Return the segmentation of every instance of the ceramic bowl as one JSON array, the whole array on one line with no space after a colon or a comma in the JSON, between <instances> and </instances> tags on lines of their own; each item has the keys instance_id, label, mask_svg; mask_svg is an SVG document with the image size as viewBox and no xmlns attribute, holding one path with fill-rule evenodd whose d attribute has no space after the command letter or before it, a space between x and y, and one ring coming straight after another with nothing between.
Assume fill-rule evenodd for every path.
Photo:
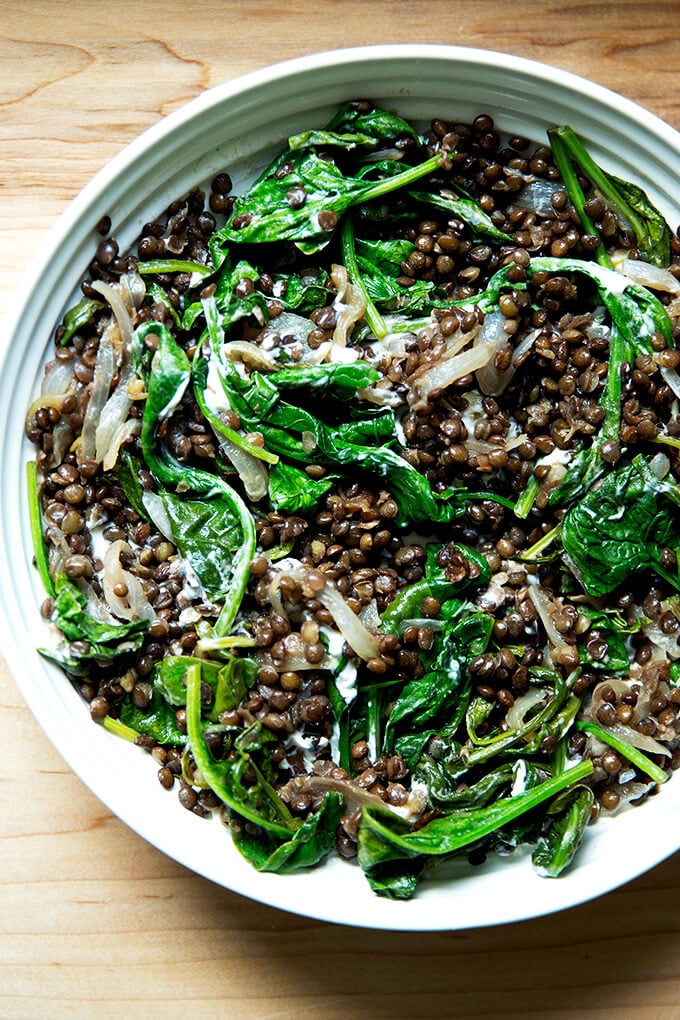
<instances>
[{"instance_id":1,"label":"ceramic bowl","mask_svg":"<svg viewBox=\"0 0 680 1020\"><path fill-rule=\"evenodd\" d=\"M44 595L34 568L25 493L25 463L33 454L23 432L24 410L36 394L57 323L78 292L78 285L98 241L95 225L107 214L123 250L133 242L143 224L162 212L169 202L226 168L239 191L294 131L324 124L341 101L366 96L424 125L433 117L465 121L484 111L491 114L502 131L544 141L548 127L568 122L582 137L596 159L617 175L638 181L675 226L680 218L679 135L649 112L591 82L549 66L490 51L440 46L400 45L332 51L279 64L213 88L145 132L108 164L70 205L46 240L24 284L0 374L0 406L12 409L0 439L0 536L6 581L0 590L4 651L20 689L44 731L72 769L110 810L142 837L185 866L227 888L279 908L329 921L384 929L449 930L511 922L566 908L604 893L644 872L680 847L680 780L673 781L641 808L627 810L590 827L575 865L558 880L538 878L525 851L474 868L462 863L443 868L423 883L412 901L393 902L374 896L359 869L336 858L313 870L288 877L257 873L236 852L224 827L181 810L175 797L160 789L154 763L146 753L94 726L82 701L62 673L34 651L46 640L39 607Z\"/></svg>"}]
</instances>

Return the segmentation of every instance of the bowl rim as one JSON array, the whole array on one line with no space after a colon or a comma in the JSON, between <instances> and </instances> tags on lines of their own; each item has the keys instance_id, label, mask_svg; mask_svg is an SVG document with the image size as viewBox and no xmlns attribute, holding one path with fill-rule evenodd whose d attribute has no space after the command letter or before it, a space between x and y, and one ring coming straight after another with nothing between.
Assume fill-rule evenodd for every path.
<instances>
[{"instance_id":1,"label":"bowl rim","mask_svg":"<svg viewBox=\"0 0 680 1020\"><path fill-rule=\"evenodd\" d=\"M478 67L492 67L538 81L549 81L558 89L581 96L585 93L680 153L680 133L655 114L610 89L578 75L543 62L485 48L452 46L430 43L407 43L340 48L309 54L259 68L213 86L147 128L115 154L67 205L46 235L39 251L33 256L16 293L14 314L9 317L6 346L0 355L0 380L14 352L14 340L31 299L32 291L73 227L115 179L150 148L202 113L257 88L323 68L393 61L446 61ZM164 845L161 850L176 861L230 890L271 906L320 920L384 930L458 930L526 920L575 906L608 892L633 879L674 853L678 846L651 847L625 874L616 869L594 890L589 888L570 894L566 902L534 902L531 909L515 917L484 917L467 925L440 918L424 924L420 914L413 918L393 912L391 902L376 899L380 921L337 916L337 911L327 911L323 902L295 905L281 886L281 895L273 895L267 882L258 890L259 873L253 871L254 883L245 885L222 883ZM140 825L120 815L118 808L109 804L109 790L94 774L82 769L77 748L67 745L53 727L47 707L31 684L19 680L25 668L26 652L9 625L5 606L6 592L0 589L0 628L6 660L18 689L47 737L78 778L125 824L156 848L158 844ZM87 715L83 714L83 724L92 725ZM0 451L0 465L5 459L4 447Z\"/></svg>"}]
</instances>

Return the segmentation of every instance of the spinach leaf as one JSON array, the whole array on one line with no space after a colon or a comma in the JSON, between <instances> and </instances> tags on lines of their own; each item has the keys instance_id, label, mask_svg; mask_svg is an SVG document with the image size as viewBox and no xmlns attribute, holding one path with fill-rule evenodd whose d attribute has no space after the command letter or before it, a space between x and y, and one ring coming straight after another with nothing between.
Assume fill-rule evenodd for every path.
<instances>
[{"instance_id":1,"label":"spinach leaf","mask_svg":"<svg viewBox=\"0 0 680 1020\"><path fill-rule=\"evenodd\" d=\"M328 304L331 293L328 287L328 275L322 268L311 267L296 273L277 273L273 275L273 294L286 310L295 310L301 313L308 312Z\"/></svg>"},{"instance_id":2,"label":"spinach leaf","mask_svg":"<svg viewBox=\"0 0 680 1020\"><path fill-rule=\"evenodd\" d=\"M190 368L187 356L165 327L153 321L142 325L134 334L137 369L145 377L147 392L142 421L141 440L144 457L159 486L159 494L172 529L172 538L183 556L191 565L209 597L225 601L215 628L218 634L225 634L232 624L244 593L255 548L255 529L251 514L237 493L221 479L207 472L179 463L157 436L160 425L171 417L181 400L190 378ZM158 346L151 360L150 367L146 368L143 341L150 332L158 338ZM166 485L176 485L183 495L178 496L167 490Z\"/></svg>"},{"instance_id":3,"label":"spinach leaf","mask_svg":"<svg viewBox=\"0 0 680 1020\"><path fill-rule=\"evenodd\" d=\"M269 831L262 829L256 832L236 814L231 814L230 829L235 844L241 853L258 871L288 874L300 869L315 866L335 847L338 824L344 811L344 800L338 792L327 792L318 809L304 820L291 837L283 842Z\"/></svg>"},{"instance_id":4,"label":"spinach leaf","mask_svg":"<svg viewBox=\"0 0 680 1020\"><path fill-rule=\"evenodd\" d=\"M241 732L235 740L229 759L215 761L206 742L201 720L201 660L195 660L186 672L187 696L187 734L189 745L197 767L206 783L228 808L244 819L258 826L275 836L288 840L300 825L290 814L287 807L264 776L258 765L258 759L268 743L276 741L274 735L261 729L259 722Z\"/></svg>"},{"instance_id":5,"label":"spinach leaf","mask_svg":"<svg viewBox=\"0 0 680 1020\"><path fill-rule=\"evenodd\" d=\"M442 546L438 543L430 543L426 548L425 578L405 588L394 598L381 615L381 629L386 633L401 634L407 621L422 617L421 606L424 598L430 596L442 603L452 599L471 585L486 585L490 579L491 574L487 559L471 548L460 543L456 543L456 549L478 567L478 573L474 579L467 577L462 581L454 583L446 579L445 569L437 563L437 555Z\"/></svg>"},{"instance_id":6,"label":"spinach leaf","mask_svg":"<svg viewBox=\"0 0 680 1020\"><path fill-rule=\"evenodd\" d=\"M63 346L69 342L76 332L89 322L99 310L106 306L102 301L84 298L66 312L63 317L62 324L64 331L59 341L60 345Z\"/></svg>"},{"instance_id":7,"label":"spinach leaf","mask_svg":"<svg viewBox=\"0 0 680 1020\"><path fill-rule=\"evenodd\" d=\"M548 689L546 702L516 729L500 730L482 736L477 733L476 728L482 718L478 711L479 705L474 701L468 710L466 721L470 742L458 750L454 748L447 761L447 769L452 776L456 770L462 775L466 768L471 768L499 755L513 757L538 751L545 737L549 735L561 737L571 724L580 707L580 700L570 693L576 674L572 674L566 681L556 671L552 676L552 694Z\"/></svg>"},{"instance_id":8,"label":"spinach leaf","mask_svg":"<svg viewBox=\"0 0 680 1020\"><path fill-rule=\"evenodd\" d=\"M26 463L26 473L30 526L36 566L46 592L51 596L55 596L55 587L50 573L49 562L44 538L41 505L36 464L33 460Z\"/></svg>"},{"instance_id":9,"label":"spinach leaf","mask_svg":"<svg viewBox=\"0 0 680 1020\"><path fill-rule=\"evenodd\" d=\"M441 157L435 156L390 178L374 181L344 175L334 163L317 155L313 150L305 149L286 153L285 158L279 157L268 171L255 182L247 193L236 200L232 214L224 227L213 235L213 241L223 248L231 244L267 243L286 240L293 241L305 254L316 251L326 246L339 219L351 206L368 201L407 186L437 169L441 163ZM304 202L300 203L297 197L304 193Z\"/></svg>"},{"instance_id":10,"label":"spinach leaf","mask_svg":"<svg viewBox=\"0 0 680 1020\"><path fill-rule=\"evenodd\" d=\"M561 484L551 493L550 502L552 506L562 506L583 494L607 469L600 456L602 446L606 440L618 441L621 421L621 372L624 361L634 361L638 355L650 355L654 353L652 338L655 333L660 333L670 346L672 342L670 318L663 304L645 288L633 283L612 270L592 262L581 262L577 260L540 257L532 260L527 270L530 276L542 271L553 273L574 273L589 277L594 284L600 299L607 309L611 320L610 353L606 384L602 399L605 417L601 430L590 448L581 450L570 466Z\"/></svg>"},{"instance_id":11,"label":"spinach leaf","mask_svg":"<svg viewBox=\"0 0 680 1020\"><path fill-rule=\"evenodd\" d=\"M470 229L474 237L484 237L508 243L509 235L497 228L490 216L486 214L480 205L461 187L454 184L448 184L448 190L434 191L419 191L409 190L409 197L419 206L430 205L452 214L467 225Z\"/></svg>"},{"instance_id":12,"label":"spinach leaf","mask_svg":"<svg viewBox=\"0 0 680 1020\"><path fill-rule=\"evenodd\" d=\"M678 530L678 509L680 494L674 484L658 478L651 470L646 460L639 454L629 464L620 466L608 474L597 488L590 491L566 513L561 526L561 537L568 564L588 594L597 597L608 594L627 580L631 574L650 568L655 570L675 587L680 587L680 581L661 565L661 549L674 540Z\"/></svg>"},{"instance_id":13,"label":"spinach leaf","mask_svg":"<svg viewBox=\"0 0 680 1020\"><path fill-rule=\"evenodd\" d=\"M380 412L371 417L368 412L362 421L343 422L327 425L309 411L285 402L271 376L266 378L254 372L249 380L242 379L231 365L221 362L220 369L222 381L231 406L239 415L242 425L250 429L256 429L263 435L266 447L283 457L304 463L318 463L342 472L362 470L383 478L392 492L400 510L398 523L448 522L464 513L453 489L441 494L434 492L426 478L387 445L373 446L366 443L369 437L384 444L387 428L394 437L394 420L391 411Z\"/></svg>"},{"instance_id":14,"label":"spinach leaf","mask_svg":"<svg viewBox=\"0 0 680 1020\"><path fill-rule=\"evenodd\" d=\"M590 180L594 188L605 200L616 215L631 226L635 235L639 252L645 260L659 267L667 267L670 260L670 243L671 231L662 215L639 186L621 179L605 171L594 161L577 135L567 124L549 132L554 153L560 151L563 146L571 159ZM590 221L585 228L590 232L596 232Z\"/></svg>"},{"instance_id":15,"label":"spinach leaf","mask_svg":"<svg viewBox=\"0 0 680 1020\"><path fill-rule=\"evenodd\" d=\"M580 845L586 827L590 821L594 795L589 787L579 785L561 795L548 810L546 821L549 827L546 832L542 833L532 854L532 863L537 872L544 877L556 877L564 871L572 861Z\"/></svg>"},{"instance_id":16,"label":"spinach leaf","mask_svg":"<svg viewBox=\"0 0 680 1020\"><path fill-rule=\"evenodd\" d=\"M279 461L271 469L269 475L269 496L274 509L290 514L303 513L314 508L326 492L335 484L339 476L335 474L328 474L319 479L311 479L303 469Z\"/></svg>"},{"instance_id":17,"label":"spinach leaf","mask_svg":"<svg viewBox=\"0 0 680 1020\"><path fill-rule=\"evenodd\" d=\"M410 138L419 143L423 140L409 123L393 112L374 106L370 110L358 109L355 104L348 103L341 106L327 126L328 131L343 133L347 132L360 133L367 135L379 142L393 141L403 138Z\"/></svg>"},{"instance_id":18,"label":"spinach leaf","mask_svg":"<svg viewBox=\"0 0 680 1020\"><path fill-rule=\"evenodd\" d=\"M665 771L640 750L614 734L606 727L602 726L595 722L587 720L578 720L575 725L576 730L593 735L597 739L612 747L638 769L647 775L656 783L663 784L668 780L669 774Z\"/></svg>"},{"instance_id":19,"label":"spinach leaf","mask_svg":"<svg viewBox=\"0 0 680 1020\"><path fill-rule=\"evenodd\" d=\"M403 287L397 281L402 272L401 265L416 248L407 240L373 241L357 239L354 272L350 269L353 254L345 240L345 233L351 222L348 217L343 224L343 257L353 282L357 283L364 293L367 301L366 320L376 337L381 338L387 334L387 324L377 312L375 322L371 322L370 303L385 311L421 311L432 303L431 297L435 287L432 281L419 279L413 280L411 286Z\"/></svg>"},{"instance_id":20,"label":"spinach leaf","mask_svg":"<svg viewBox=\"0 0 680 1020\"><path fill-rule=\"evenodd\" d=\"M371 888L377 895L396 900L405 900L412 897L422 876L426 861L424 855L414 856L404 854L397 850L369 825L361 828L359 834L359 862ZM404 832L409 828L404 824Z\"/></svg>"},{"instance_id":21,"label":"spinach leaf","mask_svg":"<svg viewBox=\"0 0 680 1020\"><path fill-rule=\"evenodd\" d=\"M210 717L213 722L217 722L222 712L235 709L241 704L247 692L254 684L258 666L256 660L237 656L224 652L221 661L201 660L201 681L210 685L214 692L214 698L210 711ZM171 705L186 705L186 689L185 678L187 669L195 664L195 658L188 656L167 656L154 667L152 678L153 688Z\"/></svg>"},{"instance_id":22,"label":"spinach leaf","mask_svg":"<svg viewBox=\"0 0 680 1020\"><path fill-rule=\"evenodd\" d=\"M357 667L340 656L333 675L327 676L327 691L334 717L335 728L331 741L331 753L334 760L349 773L351 769L351 721L352 711L358 696L357 681Z\"/></svg>"},{"instance_id":23,"label":"spinach leaf","mask_svg":"<svg viewBox=\"0 0 680 1020\"><path fill-rule=\"evenodd\" d=\"M210 497L206 494L191 498L187 492L178 496L160 487L159 495L172 529L172 537L182 557L188 561L198 578L208 598L215 601L224 601L235 594L235 583L240 590L244 558L241 552L244 536L242 515L236 512L233 502L226 499L222 492ZM252 558L253 552L248 543L246 550L249 556L245 568Z\"/></svg>"},{"instance_id":24,"label":"spinach leaf","mask_svg":"<svg viewBox=\"0 0 680 1020\"><path fill-rule=\"evenodd\" d=\"M384 750L389 754L394 748L401 753L410 769L415 766L427 741L444 725L449 732L454 732L465 713L470 696L471 679L467 669L467 661L486 650L493 628L493 618L488 614L478 610L471 604L452 599L442 607L443 626L436 638L436 652L429 668L422 677L411 680L404 688L395 703L385 727Z\"/></svg>"},{"instance_id":25,"label":"spinach leaf","mask_svg":"<svg viewBox=\"0 0 680 1020\"><path fill-rule=\"evenodd\" d=\"M142 467L140 461L132 456L128 451L122 450L113 469L116 479L123 490L127 500L143 521L150 522L150 518L143 501L144 492L139 477L139 472Z\"/></svg>"},{"instance_id":26,"label":"spinach leaf","mask_svg":"<svg viewBox=\"0 0 680 1020\"><path fill-rule=\"evenodd\" d=\"M94 618L86 609L87 597L65 574L58 574L55 580L54 606L50 619L62 633L68 643L55 649L40 649L41 655L56 662L75 675L86 675L92 662L109 663L121 656L140 649L148 628L148 619L138 619L123 623L116 621L105 622Z\"/></svg>"},{"instance_id":27,"label":"spinach leaf","mask_svg":"<svg viewBox=\"0 0 680 1020\"><path fill-rule=\"evenodd\" d=\"M368 288L368 282L363 275L357 258L353 223L351 217L347 215L343 222L341 230L342 259L352 285L361 293L364 303L364 310L363 317L368 327L376 338L381 339L387 335L387 327L374 302L373 297Z\"/></svg>"},{"instance_id":28,"label":"spinach leaf","mask_svg":"<svg viewBox=\"0 0 680 1020\"><path fill-rule=\"evenodd\" d=\"M416 778L427 785L429 802L443 809L482 807L497 799L501 792L512 788L519 780L524 790L533 788L549 777L550 773L545 769L521 757L515 762L502 765L484 775L469 787L457 779L451 779L438 762L430 760L423 762L416 773Z\"/></svg>"},{"instance_id":29,"label":"spinach leaf","mask_svg":"<svg viewBox=\"0 0 680 1020\"><path fill-rule=\"evenodd\" d=\"M270 382L281 390L293 393L303 390L311 391L307 395L317 399L329 396L336 400L349 400L360 390L371 386L380 379L380 374L375 368L362 361L347 364L337 363L286 368L273 373L268 377Z\"/></svg>"},{"instance_id":30,"label":"spinach leaf","mask_svg":"<svg viewBox=\"0 0 680 1020\"><path fill-rule=\"evenodd\" d=\"M579 644L579 658L581 663L589 665L593 669L604 669L610 672L628 673L630 666L630 660L622 634L624 631L617 624L616 618L613 614L582 605L579 609L579 614L585 616L591 620L591 626L584 638L585 644ZM598 637L606 643L606 652L603 658L594 659L589 651L589 644L592 637ZM625 629L625 621L621 621Z\"/></svg>"},{"instance_id":31,"label":"spinach leaf","mask_svg":"<svg viewBox=\"0 0 680 1020\"><path fill-rule=\"evenodd\" d=\"M386 864L394 868L397 861L447 856L502 828L592 773L593 763L588 760L580 763L566 772L548 779L533 788L515 796L508 797L479 808L463 808L432 820L414 831L410 830L407 822L385 809L372 806L364 806L359 832L358 855L360 865L371 884L374 876L378 879L374 889L380 893L380 876Z\"/></svg>"},{"instance_id":32,"label":"spinach leaf","mask_svg":"<svg viewBox=\"0 0 680 1020\"><path fill-rule=\"evenodd\" d=\"M151 737L161 744L185 745L187 740L186 734L182 733L178 727L176 714L170 703L163 698L158 692L154 691L149 705L145 709L136 706L130 701L124 701L120 707L120 720L123 724L132 728L138 733Z\"/></svg>"},{"instance_id":33,"label":"spinach leaf","mask_svg":"<svg viewBox=\"0 0 680 1020\"><path fill-rule=\"evenodd\" d=\"M140 275L181 273L196 274L203 278L212 274L214 267L193 261L181 259L153 259L145 261L139 261L137 265L137 271Z\"/></svg>"},{"instance_id":34,"label":"spinach leaf","mask_svg":"<svg viewBox=\"0 0 680 1020\"><path fill-rule=\"evenodd\" d=\"M179 314L170 300L166 291L160 284L155 281L150 281L146 286L146 301L152 304L157 303L162 304L166 311L173 321L177 328L181 328L181 320Z\"/></svg>"}]
</instances>

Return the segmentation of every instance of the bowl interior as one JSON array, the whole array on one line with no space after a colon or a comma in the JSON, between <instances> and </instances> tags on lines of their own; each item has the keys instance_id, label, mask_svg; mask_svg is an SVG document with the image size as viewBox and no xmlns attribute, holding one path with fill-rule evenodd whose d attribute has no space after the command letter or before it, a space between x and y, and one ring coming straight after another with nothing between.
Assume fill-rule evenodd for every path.
<instances>
[{"instance_id":1,"label":"bowl interior","mask_svg":"<svg viewBox=\"0 0 680 1020\"><path fill-rule=\"evenodd\" d=\"M475 869L459 863L437 871L411 902L395 903L374 897L359 870L335 859L305 874L283 877L256 873L241 859L220 823L203 821L184 811L158 786L153 763L145 753L93 726L81 701L59 670L46 663L34 649L45 643L45 626L37 611L44 594L31 564L32 550L25 500L24 465L32 453L23 433L23 412L38 390L56 324L78 292L78 284L97 243L96 224L107 213L122 250L132 244L142 225L198 183L204 186L221 169L230 172L237 192L295 130L324 125L340 101L366 96L419 123L435 118L468 120L482 112L490 113L502 131L544 141L548 127L567 122L582 136L595 158L616 174L639 182L675 226L680 218L680 183L672 172L680 151L679 136L651 114L599 87L549 67L487 51L431 46L388 46L333 52L289 62L212 89L137 139L93 180L59 221L27 279L0 375L0 395L12 412L0 442L0 540L11 583L0 590L6 655L20 688L42 727L74 771L113 812L151 843L195 871L224 886L277 907L331 921L381 928L426 930L463 928L519 920L567 907L610 890L662 860L680 846L680 783L672 783L640 810L628 810L589 829L576 866L556 882L537 877L524 851Z\"/></svg>"}]
</instances>

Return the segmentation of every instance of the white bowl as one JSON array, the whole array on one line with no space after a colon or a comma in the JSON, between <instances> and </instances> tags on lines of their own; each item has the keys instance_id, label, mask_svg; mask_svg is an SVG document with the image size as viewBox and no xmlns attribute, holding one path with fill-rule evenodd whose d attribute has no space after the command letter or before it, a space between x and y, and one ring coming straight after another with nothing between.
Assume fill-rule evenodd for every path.
<instances>
[{"instance_id":1,"label":"white bowl","mask_svg":"<svg viewBox=\"0 0 680 1020\"><path fill-rule=\"evenodd\" d=\"M680 151L680 135L642 108L588 81L545 65L489 51L439 46L397 45L333 51L283 63L211 89L143 134L106 166L59 219L27 279L0 373L0 406L12 409L0 442L0 528L5 567L0 596L4 619L3 649L26 701L47 734L72 769L110 809L141 836L178 861L223 886L276 907L330 921L385 929L450 930L514 921L566 908L607 892L657 864L680 847L680 780L675 780L642 807L590 827L575 865L558 880L541 879L533 871L527 852L474 868L461 864L438 871L409 902L393 902L374 896L358 868L334 859L309 872L287 877L257 873L241 858L221 824L206 822L181 809L176 798L160 789L150 756L92 724L83 702L60 671L46 663L34 649L44 642L44 624L37 610L44 596L34 568L25 494L24 465L33 453L23 434L23 412L37 392L56 322L78 293L78 284L97 243L96 224L107 213L123 250L132 243L144 222L161 213L170 201L226 168L239 189L293 132L325 123L340 101L365 96L423 123L434 117L465 120L488 111L502 130L543 142L547 127L569 122L584 139L596 159L617 174L639 182L675 226L680 218L680 182L674 173Z\"/></svg>"}]
</instances>

